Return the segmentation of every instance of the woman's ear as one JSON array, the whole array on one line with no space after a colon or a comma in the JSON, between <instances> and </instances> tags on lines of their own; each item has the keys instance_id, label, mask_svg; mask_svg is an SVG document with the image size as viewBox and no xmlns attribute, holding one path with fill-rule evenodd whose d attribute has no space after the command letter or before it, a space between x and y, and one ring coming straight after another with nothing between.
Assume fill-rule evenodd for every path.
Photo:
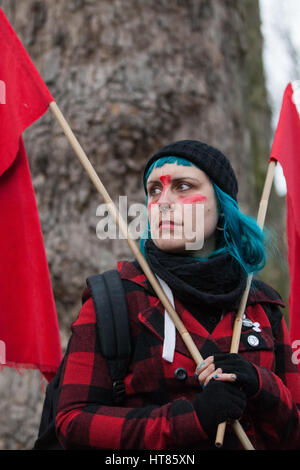
<instances>
[{"instance_id":1,"label":"woman's ear","mask_svg":"<svg viewBox=\"0 0 300 470\"><path fill-rule=\"evenodd\" d=\"M220 213L218 221L216 228L216 229L220 231L224 231L224 213Z\"/></svg>"}]
</instances>

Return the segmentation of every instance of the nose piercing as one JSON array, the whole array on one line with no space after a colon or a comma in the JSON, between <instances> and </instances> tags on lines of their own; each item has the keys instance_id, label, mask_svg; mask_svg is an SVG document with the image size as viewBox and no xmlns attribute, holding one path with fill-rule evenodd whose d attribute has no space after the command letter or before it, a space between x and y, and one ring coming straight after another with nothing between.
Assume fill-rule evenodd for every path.
<instances>
[{"instance_id":1,"label":"nose piercing","mask_svg":"<svg viewBox=\"0 0 300 470\"><path fill-rule=\"evenodd\" d=\"M170 205L168 204L161 204L159 207L160 212L164 213L170 210Z\"/></svg>"}]
</instances>

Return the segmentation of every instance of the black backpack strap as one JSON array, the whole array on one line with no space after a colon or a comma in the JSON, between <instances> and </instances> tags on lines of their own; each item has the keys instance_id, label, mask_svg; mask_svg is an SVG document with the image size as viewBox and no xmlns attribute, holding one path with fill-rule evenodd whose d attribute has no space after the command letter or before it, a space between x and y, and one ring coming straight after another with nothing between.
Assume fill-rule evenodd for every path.
<instances>
[{"instance_id":1,"label":"black backpack strap","mask_svg":"<svg viewBox=\"0 0 300 470\"><path fill-rule=\"evenodd\" d=\"M123 380L127 372L130 358L131 348L130 334L125 290L117 270L112 270L99 275L93 275L87 279L87 284L91 293L95 308L98 333L102 352L107 361L113 384L113 399L115 404L120 403L125 395L125 388ZM47 386L38 436L33 448L36 450L61 450L63 449L56 436L56 426L55 419L58 399L60 391L59 387L60 377L64 362L64 359L60 365L57 374ZM83 304L89 296L86 294L83 300ZM67 348L66 356L68 353L70 341Z\"/></svg>"},{"instance_id":2,"label":"black backpack strap","mask_svg":"<svg viewBox=\"0 0 300 470\"><path fill-rule=\"evenodd\" d=\"M131 343L126 296L122 281L117 270L109 270L104 273L90 276L87 280L87 284L90 290L92 297L96 314L97 330L102 352L107 361L113 384L113 398L116 403L120 403L124 397L125 389L123 380L127 372L131 353Z\"/></svg>"}]
</instances>

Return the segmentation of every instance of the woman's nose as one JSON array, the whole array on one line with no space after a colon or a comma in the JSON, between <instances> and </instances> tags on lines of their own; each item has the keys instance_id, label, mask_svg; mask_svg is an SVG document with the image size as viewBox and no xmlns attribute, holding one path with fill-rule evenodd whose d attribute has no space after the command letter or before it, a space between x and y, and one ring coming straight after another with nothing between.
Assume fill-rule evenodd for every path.
<instances>
[{"instance_id":1,"label":"woman's nose","mask_svg":"<svg viewBox=\"0 0 300 470\"><path fill-rule=\"evenodd\" d=\"M158 204L171 204L173 201L172 193L169 186L165 186L167 187L164 187L157 201Z\"/></svg>"}]
</instances>

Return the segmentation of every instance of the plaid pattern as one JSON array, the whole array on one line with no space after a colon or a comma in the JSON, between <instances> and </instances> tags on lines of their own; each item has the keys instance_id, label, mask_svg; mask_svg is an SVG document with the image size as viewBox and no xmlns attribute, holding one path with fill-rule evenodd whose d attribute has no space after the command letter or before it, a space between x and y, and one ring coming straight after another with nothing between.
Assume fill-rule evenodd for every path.
<instances>
[{"instance_id":1,"label":"plaid pattern","mask_svg":"<svg viewBox=\"0 0 300 470\"><path fill-rule=\"evenodd\" d=\"M126 396L123 406L112 406L112 386L106 362L101 353L96 335L95 314L91 297L86 301L72 327L72 334L64 361L56 421L58 438L65 448L140 449L214 449L214 444L208 440L195 411L195 396L202 391L194 376L195 365L178 333L174 361L171 365L162 359L162 349L164 325L163 317L164 309L159 300L154 296L144 275L134 263L123 261L118 263L118 269L125 285L130 321L133 349L132 360L125 380ZM249 327L243 327L240 350L242 356L256 365L260 380L260 387L256 396L249 400L241 423L256 449L294 449L300 446L300 425L299 414L300 392L300 375L292 362L287 329L282 318L277 329L277 338L273 337L270 321L261 305L251 300L246 312L247 318L260 323L260 333ZM216 326L215 330L210 335L175 298L175 307L203 356L229 351L235 312L228 312ZM228 425L223 448L237 449L241 448L239 441ZM180 367L186 369L187 377L183 382L177 379L175 370ZM268 302L266 295L262 292L255 297L262 302ZM276 310L282 302L273 298L270 302ZM259 345L249 345L249 336L256 337Z\"/></svg>"}]
</instances>

